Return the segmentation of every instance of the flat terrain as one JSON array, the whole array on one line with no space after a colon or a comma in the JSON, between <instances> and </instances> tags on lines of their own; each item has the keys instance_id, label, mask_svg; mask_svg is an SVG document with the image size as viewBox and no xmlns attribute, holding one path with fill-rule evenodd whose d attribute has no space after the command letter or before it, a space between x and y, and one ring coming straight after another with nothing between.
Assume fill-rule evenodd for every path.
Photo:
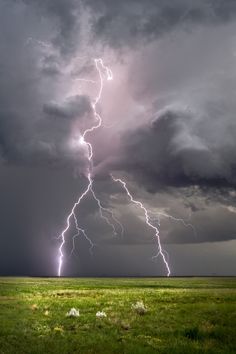
<instances>
[{"instance_id":1,"label":"flat terrain","mask_svg":"<svg viewBox=\"0 0 236 354\"><path fill-rule=\"evenodd\" d=\"M76 278L55 279L49 278L0 278L0 353L28 354L45 353L75 353L116 354L175 353L183 354L198 353L236 353L236 278L124 278L120 279ZM131 308L132 304L142 300L148 311L143 316ZM80 310L80 317L66 317L66 313L73 307ZM103 310L107 313L107 318L96 318L96 312Z\"/></svg>"}]
</instances>

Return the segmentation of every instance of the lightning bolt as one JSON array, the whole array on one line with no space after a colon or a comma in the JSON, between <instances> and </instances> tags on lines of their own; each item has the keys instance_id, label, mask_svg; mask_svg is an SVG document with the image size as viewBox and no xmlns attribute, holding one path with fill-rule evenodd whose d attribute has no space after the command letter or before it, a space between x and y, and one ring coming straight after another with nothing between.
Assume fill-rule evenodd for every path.
<instances>
[{"instance_id":1,"label":"lightning bolt","mask_svg":"<svg viewBox=\"0 0 236 354\"><path fill-rule=\"evenodd\" d=\"M78 207L86 196L91 192L93 196L99 207L101 216L113 230L114 234L116 234L116 230L115 227L103 213L103 211L109 211L109 209L103 208L100 201L96 196L94 191L92 187L93 181L91 175L92 170L93 166L93 148L91 143L86 140L86 135L101 127L102 123L102 120L96 109L96 107L101 98L102 93L104 84L104 80L103 76L102 71L103 70L108 81L113 79L113 75L111 70L104 65L102 59L101 58L97 59L94 59L95 66L97 71L99 75L100 84L98 94L92 104L93 111L96 122L93 126L85 130L81 136L79 140L80 144L86 146L88 152L89 170L87 177L88 181L87 187L80 197L74 204L66 220L66 227L59 236L58 239L61 239L61 243L58 251L59 255L58 266L58 275L60 278L62 270L64 255L63 250L66 240L66 232L70 229L72 218L74 219L75 224L77 232L73 237L73 246L72 253L75 246L75 239L81 232L90 245L90 254L94 246L94 244L90 238L89 238L84 229L80 228L78 222L75 212L77 207ZM95 83L95 81L81 78L77 80L88 82ZM116 220L112 211L111 213L113 220ZM123 233L123 226L122 231Z\"/></svg>"},{"instance_id":2,"label":"lightning bolt","mask_svg":"<svg viewBox=\"0 0 236 354\"><path fill-rule=\"evenodd\" d=\"M150 217L148 211L144 206L142 202L139 201L134 199L129 190L127 186L126 182L125 182L119 178L115 178L111 173L111 177L113 181L121 184L126 192L131 202L136 205L141 209L144 211L145 219L146 224L154 231L157 242L158 248L158 253L152 258L156 258L160 255L161 255L167 271L167 276L171 275L170 274L170 268L167 259L165 255L166 251L164 250L163 249L161 244L159 232L158 228L151 223Z\"/></svg>"}]
</instances>

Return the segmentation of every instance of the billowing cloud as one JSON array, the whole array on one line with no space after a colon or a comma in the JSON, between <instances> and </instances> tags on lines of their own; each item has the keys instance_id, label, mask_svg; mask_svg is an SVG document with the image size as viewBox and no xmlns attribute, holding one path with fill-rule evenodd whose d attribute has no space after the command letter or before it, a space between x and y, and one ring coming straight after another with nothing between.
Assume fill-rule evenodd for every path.
<instances>
[{"instance_id":1,"label":"billowing cloud","mask_svg":"<svg viewBox=\"0 0 236 354\"><path fill-rule=\"evenodd\" d=\"M129 132L123 139L123 155L125 159L123 168L128 170L143 182L149 184L149 189L154 191L166 186L182 186L193 185L226 187L235 185L236 179L235 173L236 149L234 137L236 132L236 128L233 124L230 131L225 132L225 139L218 140L214 140L215 133L210 131L214 124L213 119L220 119L216 115L209 118L209 114L206 109L204 112L192 112L184 109L180 110L173 107L167 107L159 112L150 125L140 128L136 131ZM222 122L222 133L224 133L224 122ZM122 168L122 163L118 167ZM194 114L198 114L197 118Z\"/></svg>"},{"instance_id":2,"label":"billowing cloud","mask_svg":"<svg viewBox=\"0 0 236 354\"><path fill-rule=\"evenodd\" d=\"M235 19L236 13L236 3L232 0L226 3L222 0L219 1L205 0L196 1L192 0L181 0L177 1L161 0L150 0L144 1L140 0L120 1L100 0L96 1L90 0L85 0L85 4L87 4L93 9L92 16L93 32L96 39L100 40L102 36L105 43L113 47L138 45L143 41L146 42L152 41L159 37L179 29L187 31L192 31L193 27L201 25L207 26L224 24Z\"/></svg>"},{"instance_id":3,"label":"billowing cloud","mask_svg":"<svg viewBox=\"0 0 236 354\"><path fill-rule=\"evenodd\" d=\"M67 46L70 42L76 25L77 19L72 1L65 6L64 1L55 3L47 2L42 3L22 1L17 3L2 1L0 5L1 29L1 57L0 61L1 73L0 102L0 151L2 162L34 165L41 164L63 165L68 163L78 170L83 170L85 163L86 151L80 147L78 141L82 130L94 120L89 96L73 91L73 86L78 85L73 74L73 56L65 52ZM11 24L14 17L14 28ZM77 41L74 46L78 46Z\"/></svg>"}]
</instances>

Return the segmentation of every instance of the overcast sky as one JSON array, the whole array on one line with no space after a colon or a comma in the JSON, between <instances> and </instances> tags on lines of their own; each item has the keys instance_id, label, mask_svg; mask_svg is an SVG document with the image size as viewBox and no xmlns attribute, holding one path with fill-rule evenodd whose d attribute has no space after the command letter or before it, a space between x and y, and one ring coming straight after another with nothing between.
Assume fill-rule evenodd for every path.
<instances>
[{"instance_id":1,"label":"overcast sky","mask_svg":"<svg viewBox=\"0 0 236 354\"><path fill-rule=\"evenodd\" d=\"M124 235L116 222L117 234L115 238L111 229L100 217L98 206L90 193L76 211L79 223L96 245L91 256L89 252L89 244L82 234L75 241L76 250L71 254L73 236L76 232L74 223L66 234L62 275L167 275L161 256L152 261L158 247L152 230L146 225L143 211L131 204L122 187L111 180L110 173L124 180L135 199L141 201L150 212L154 225L158 226L163 247L169 254L168 261L173 275L236 275L236 30L236 2L232 0L41 0L0 0L0 274L17 275L57 275L59 236L66 225L66 218L72 206L87 186L88 155L85 146L79 144L79 138L86 128L91 127L95 121L92 105L99 89L99 76L92 59L100 57L113 73L113 80L104 82L102 97L96 108L103 119L103 126L87 137L94 150L93 176L95 193L105 208L109 208L124 226ZM84 83L81 78L95 81Z\"/></svg>"}]
</instances>

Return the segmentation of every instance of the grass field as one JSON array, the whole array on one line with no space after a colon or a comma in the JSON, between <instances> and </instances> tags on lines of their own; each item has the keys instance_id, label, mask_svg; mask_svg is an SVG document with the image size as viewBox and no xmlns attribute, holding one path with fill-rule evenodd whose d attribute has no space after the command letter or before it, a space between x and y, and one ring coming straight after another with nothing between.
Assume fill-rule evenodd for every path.
<instances>
[{"instance_id":1,"label":"grass field","mask_svg":"<svg viewBox=\"0 0 236 354\"><path fill-rule=\"evenodd\" d=\"M45 353L77 353L116 354L175 353L183 354L198 353L236 353L236 278L132 278L112 279L84 278L66 279L36 278L0 278L0 353L28 354ZM148 311L142 316L130 307L139 300L143 301ZM73 307L80 310L80 317L68 318L65 314ZM95 313L102 310L106 312L107 318L96 318Z\"/></svg>"}]
</instances>

